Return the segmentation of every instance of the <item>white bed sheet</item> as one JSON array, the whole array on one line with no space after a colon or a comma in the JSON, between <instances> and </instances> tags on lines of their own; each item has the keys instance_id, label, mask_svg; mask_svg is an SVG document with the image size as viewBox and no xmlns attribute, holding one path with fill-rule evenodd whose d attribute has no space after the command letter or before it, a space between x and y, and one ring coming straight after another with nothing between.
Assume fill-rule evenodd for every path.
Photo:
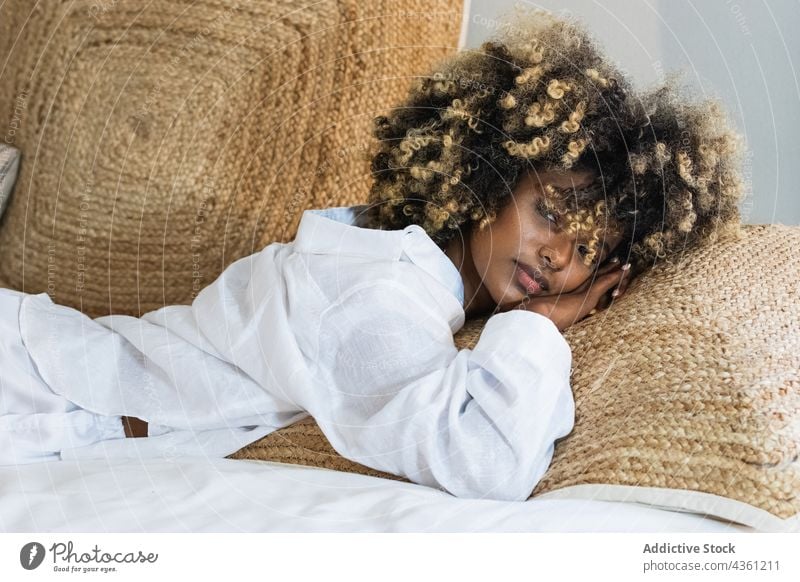
<instances>
[{"instance_id":1,"label":"white bed sheet","mask_svg":"<svg viewBox=\"0 0 800 582\"><path fill-rule=\"evenodd\" d=\"M576 500L531 500L524 502L460 499L432 488L373 477L283 463L221 459L191 459L152 461L116 461L92 460L64 461L0 468L0 529L4 532L468 532L747 532L753 529L693 514L669 511L634 503Z\"/></svg>"}]
</instances>

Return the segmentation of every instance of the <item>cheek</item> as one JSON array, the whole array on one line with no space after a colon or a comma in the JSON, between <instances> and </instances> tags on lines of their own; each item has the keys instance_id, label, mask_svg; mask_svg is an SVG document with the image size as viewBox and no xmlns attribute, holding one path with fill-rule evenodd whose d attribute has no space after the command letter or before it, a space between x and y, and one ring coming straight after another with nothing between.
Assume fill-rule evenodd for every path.
<instances>
[{"instance_id":1,"label":"cheek","mask_svg":"<svg viewBox=\"0 0 800 582\"><path fill-rule=\"evenodd\" d=\"M575 290L586 282L592 279L593 274L593 270L584 265L579 259L575 259L568 274L565 278L564 283L564 292L570 292Z\"/></svg>"},{"instance_id":2,"label":"cheek","mask_svg":"<svg viewBox=\"0 0 800 582\"><path fill-rule=\"evenodd\" d=\"M507 280L511 268L511 261L516 255L514 249L508 249L508 242L505 237L500 235L501 231L493 226L491 234L488 227L481 232L475 232L471 239L471 251L473 264L478 275L494 299L508 285Z\"/></svg>"},{"instance_id":3,"label":"cheek","mask_svg":"<svg viewBox=\"0 0 800 582\"><path fill-rule=\"evenodd\" d=\"M491 236L488 227L482 231L475 231L470 239L472 261L478 273L483 275L492 261L492 257L496 255L497 251L496 244Z\"/></svg>"},{"instance_id":4,"label":"cheek","mask_svg":"<svg viewBox=\"0 0 800 582\"><path fill-rule=\"evenodd\" d=\"M509 231L504 229L503 223L499 220L495 220L493 223L482 230L475 229L473 233L471 241L472 247L472 257L476 267L485 267L496 261L505 251L505 233Z\"/></svg>"}]
</instances>

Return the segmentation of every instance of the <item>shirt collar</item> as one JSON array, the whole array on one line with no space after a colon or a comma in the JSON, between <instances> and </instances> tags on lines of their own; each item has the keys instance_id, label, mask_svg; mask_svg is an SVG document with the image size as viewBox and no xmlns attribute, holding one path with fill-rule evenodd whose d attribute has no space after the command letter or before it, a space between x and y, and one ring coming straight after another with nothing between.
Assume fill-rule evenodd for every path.
<instances>
[{"instance_id":1,"label":"shirt collar","mask_svg":"<svg viewBox=\"0 0 800 582\"><path fill-rule=\"evenodd\" d=\"M356 226L357 219L367 210L368 204L304 210L294 241L295 250L312 253L327 254L333 252L347 255L403 260L403 256L432 276L453 294L463 309L464 293L463 281L457 268L441 248L435 243L421 226L413 224L401 230L385 230L369 229Z\"/></svg>"}]
</instances>

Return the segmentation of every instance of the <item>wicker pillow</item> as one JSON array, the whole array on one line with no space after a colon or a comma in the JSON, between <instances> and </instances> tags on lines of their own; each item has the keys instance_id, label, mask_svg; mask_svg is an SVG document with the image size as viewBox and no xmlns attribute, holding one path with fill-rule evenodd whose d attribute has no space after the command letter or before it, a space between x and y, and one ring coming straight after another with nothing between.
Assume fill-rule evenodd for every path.
<instances>
[{"instance_id":1,"label":"wicker pillow","mask_svg":"<svg viewBox=\"0 0 800 582\"><path fill-rule=\"evenodd\" d=\"M800 228L781 225L744 226L741 238L729 235L686 254L672 265L663 263L633 281L627 293L611 308L568 329L564 334L573 351L572 383L576 404L576 423L572 434L558 441L551 466L532 496L636 501L676 510L702 513L769 531L787 531L800 527L800 313ZM260 459L305 464L381 476L388 476L339 457L310 418L271 434L230 456L234 458ZM486 319L469 321L455 338L459 348L474 346Z\"/></svg>"},{"instance_id":2,"label":"wicker pillow","mask_svg":"<svg viewBox=\"0 0 800 582\"><path fill-rule=\"evenodd\" d=\"M15 143L28 158L0 233L0 279L11 287L31 292L47 291L55 301L79 309L93 317L115 313L138 315L168 304L188 303L230 263L274 241L292 240L304 208L356 204L367 199L369 187L367 149L373 117L404 98L412 77L457 50L462 21L462 0L323 0L302 6L284 0L199 2L189 0L37 2L8 0L0 4L0 119L9 120L20 111Z\"/></svg>"}]
</instances>

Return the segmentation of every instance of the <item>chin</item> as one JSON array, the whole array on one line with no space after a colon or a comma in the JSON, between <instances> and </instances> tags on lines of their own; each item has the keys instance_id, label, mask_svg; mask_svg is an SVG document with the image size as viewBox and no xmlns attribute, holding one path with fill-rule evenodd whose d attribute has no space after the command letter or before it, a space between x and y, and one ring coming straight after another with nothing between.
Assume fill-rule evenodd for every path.
<instances>
[{"instance_id":1,"label":"chin","mask_svg":"<svg viewBox=\"0 0 800 582\"><path fill-rule=\"evenodd\" d=\"M496 305L501 307L501 311L513 308L522 303L528 296L519 283L513 278L499 282L498 286L488 284L487 289L493 300Z\"/></svg>"}]
</instances>

